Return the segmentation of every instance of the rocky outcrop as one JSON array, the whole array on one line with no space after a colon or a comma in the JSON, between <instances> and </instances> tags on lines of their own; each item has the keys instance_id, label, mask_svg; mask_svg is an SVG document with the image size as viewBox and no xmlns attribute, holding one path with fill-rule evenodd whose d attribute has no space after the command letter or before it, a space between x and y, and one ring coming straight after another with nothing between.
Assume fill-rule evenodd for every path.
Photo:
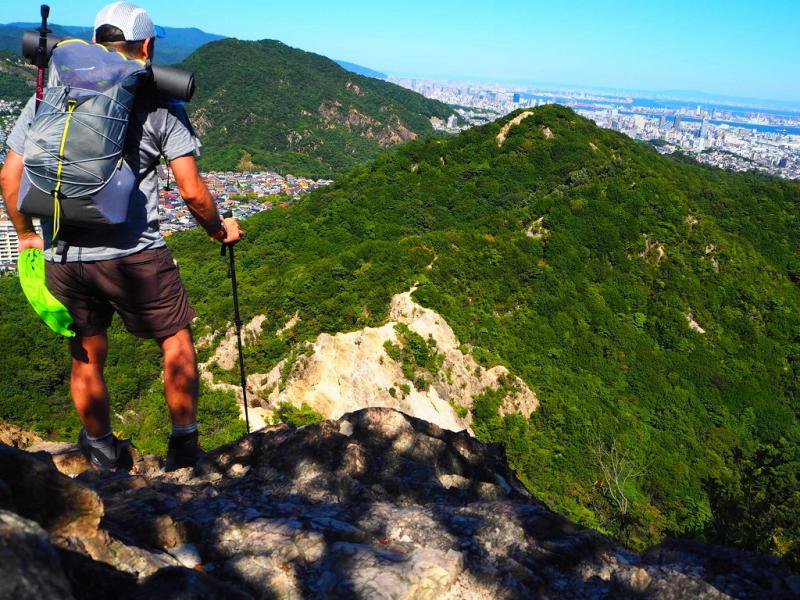
<instances>
[{"instance_id":1,"label":"rocky outcrop","mask_svg":"<svg viewBox=\"0 0 800 600\"><path fill-rule=\"evenodd\" d=\"M533 500L510 472L500 445L482 445L465 432L453 432L389 409L371 408L305 428L278 425L249 435L206 456L196 471L186 469L165 475L153 458L138 458L134 475L118 480L83 476L73 484L93 489L102 499L105 514L95 536L55 536L6 509L0 516L0 585L12 580L29 581L35 571L37 588L15 588L15 598L79 597L84 598L348 598L370 599L665 598L793 598L797 578L781 567L775 558L688 542L670 542L641 555L632 554L596 532L575 525ZM7 454L9 465L28 464L21 451ZM27 561L6 559L11 543ZM44 463L41 477L63 477Z\"/></svg>"},{"instance_id":2,"label":"rocky outcrop","mask_svg":"<svg viewBox=\"0 0 800 600\"><path fill-rule=\"evenodd\" d=\"M38 523L52 534L60 536L76 536L91 535L96 531L103 514L102 502L94 491L60 474L54 467L49 455L45 453L37 454L29 453L0 444L0 480L7 491L6 507L16 511L21 515Z\"/></svg>"},{"instance_id":3,"label":"rocky outcrop","mask_svg":"<svg viewBox=\"0 0 800 600\"><path fill-rule=\"evenodd\" d=\"M0 598L35 598L41 600L64 600L73 598L70 584L61 567L60 559L47 534L38 524L8 510L0 510L0 569Z\"/></svg>"},{"instance_id":4,"label":"rocky outcrop","mask_svg":"<svg viewBox=\"0 0 800 600\"><path fill-rule=\"evenodd\" d=\"M498 146L502 147L511 129L515 126L520 124L524 120L534 114L535 111L529 110L522 112L504 124L500 131L496 137L496 141Z\"/></svg>"},{"instance_id":5,"label":"rocky outcrop","mask_svg":"<svg viewBox=\"0 0 800 600\"><path fill-rule=\"evenodd\" d=\"M27 448L34 444L43 441L40 437L33 433L22 429L13 425L5 423L0 423L0 443L17 448Z\"/></svg>"},{"instance_id":6,"label":"rocky outcrop","mask_svg":"<svg viewBox=\"0 0 800 600\"><path fill-rule=\"evenodd\" d=\"M329 419L337 419L346 413L369 407L393 408L453 431L470 429L473 399L483 393L503 386L507 391L501 413L518 412L528 417L538 404L536 396L523 380L514 376L503 366L488 368L479 365L442 316L413 301L414 288L392 297L388 322L380 327L368 327L354 332L319 335L315 341L295 350L291 356L281 361L268 373L248 375L248 396L254 409L249 417L258 429L271 421L270 417L281 404L288 403L300 407L305 404ZM425 340L431 340L442 361L436 374L417 370L431 385L421 386L404 372L402 362L387 353L386 344L401 346L397 326L404 325ZM200 366L201 373L208 385L234 392L241 398L239 387L214 381L210 365L215 362L228 370L236 365L235 334L230 330L207 363ZM258 316L245 326L245 343L253 339L263 322L263 316ZM285 327L291 329L300 317L294 314ZM276 335L286 334L283 327Z\"/></svg>"}]
</instances>

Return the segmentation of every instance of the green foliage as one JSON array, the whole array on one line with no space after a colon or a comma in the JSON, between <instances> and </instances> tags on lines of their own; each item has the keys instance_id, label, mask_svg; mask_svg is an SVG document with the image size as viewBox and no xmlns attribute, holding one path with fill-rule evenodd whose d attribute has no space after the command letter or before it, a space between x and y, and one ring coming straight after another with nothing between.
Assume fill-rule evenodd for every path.
<instances>
[{"instance_id":1,"label":"green foliage","mask_svg":"<svg viewBox=\"0 0 800 600\"><path fill-rule=\"evenodd\" d=\"M24 62L18 54L8 50L0 50L0 100L25 102L35 93L36 70Z\"/></svg>"},{"instance_id":2,"label":"green foliage","mask_svg":"<svg viewBox=\"0 0 800 600\"><path fill-rule=\"evenodd\" d=\"M423 391L428 389L431 382L419 370L426 371L435 377L442 365L445 356L438 353L435 340L431 337L427 341L417 333L413 331L404 323L395 324L395 330L401 345L396 345L387 340L384 344L384 348L388 356L394 360L400 362L403 374L406 379L413 382L415 389Z\"/></svg>"},{"instance_id":3,"label":"green foliage","mask_svg":"<svg viewBox=\"0 0 800 600\"><path fill-rule=\"evenodd\" d=\"M386 353L389 357L398 362L402 361L403 357L403 352L401 347L387 340L385 341L383 346Z\"/></svg>"},{"instance_id":4,"label":"green foliage","mask_svg":"<svg viewBox=\"0 0 800 600\"><path fill-rule=\"evenodd\" d=\"M467 417L470 411L465 407L459 404L452 400L450 400L450 404L456 413L458 417L463 419Z\"/></svg>"},{"instance_id":5,"label":"green foliage","mask_svg":"<svg viewBox=\"0 0 800 600\"><path fill-rule=\"evenodd\" d=\"M445 105L394 84L349 72L325 57L293 48L272 40L250 42L228 39L204 45L179 66L194 71L198 84L197 93L187 108L203 139L202 168L209 169L262 168L314 177L337 175L380 154L384 149L397 145L398 141L433 132L429 117L446 118L454 112Z\"/></svg>"},{"instance_id":6,"label":"green foliage","mask_svg":"<svg viewBox=\"0 0 800 600\"><path fill-rule=\"evenodd\" d=\"M504 441L512 465L530 491L566 516L642 547L672 534L766 550L795 561L800 531L797 493L800 386L800 185L755 173L733 174L666 157L615 132L602 130L563 107L545 106L511 130L503 146L496 143L502 121L451 138L418 140L353 170L334 186L311 193L290 207L263 212L247 220L248 237L236 248L243 319L265 314L262 337L245 348L248 372L264 372L317 335L384 324L391 296L420 282L414 298L443 316L484 367L503 364L535 390L541 404L529 420L515 414L499 417L500 392L475 399L475 431L485 440ZM47 333L21 298L16 281L0 279L0 340L9 351L0 356L0 418L62 434L77 432L67 396L68 361L64 343ZM202 329L223 330L232 312L225 261L199 230L169 238ZM157 349L113 330L112 347L130 343L115 365L135 368L134 378L116 391L115 407L137 407L159 376ZM598 440L618 446L632 462L647 468L625 485L631 507L621 516L598 486L603 476L593 452ZM412 383L438 368L426 340L401 341L403 355L414 368ZM301 320L281 337L273 334L297 312ZM704 334L689 328L689 315L706 330ZM410 394L410 385L395 383L396 394Z\"/></svg>"},{"instance_id":7,"label":"green foliage","mask_svg":"<svg viewBox=\"0 0 800 600\"><path fill-rule=\"evenodd\" d=\"M273 417L274 424L283 423L287 423L298 427L318 423L324 421L324 417L319 413L313 410L307 403L303 403L300 408L298 408L287 402L280 404Z\"/></svg>"}]
</instances>

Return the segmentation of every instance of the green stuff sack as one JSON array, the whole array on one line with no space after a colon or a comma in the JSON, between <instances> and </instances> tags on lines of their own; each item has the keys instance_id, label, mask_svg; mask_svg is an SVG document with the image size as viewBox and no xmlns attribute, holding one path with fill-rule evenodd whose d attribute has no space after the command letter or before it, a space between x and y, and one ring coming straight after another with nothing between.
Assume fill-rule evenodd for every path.
<instances>
[{"instance_id":1,"label":"green stuff sack","mask_svg":"<svg viewBox=\"0 0 800 600\"><path fill-rule=\"evenodd\" d=\"M70 328L73 323L73 319L65 306L49 292L46 286L45 265L44 252L38 249L28 248L21 253L18 260L19 279L24 293L34 310L53 331L66 337L73 337L77 334Z\"/></svg>"}]
</instances>

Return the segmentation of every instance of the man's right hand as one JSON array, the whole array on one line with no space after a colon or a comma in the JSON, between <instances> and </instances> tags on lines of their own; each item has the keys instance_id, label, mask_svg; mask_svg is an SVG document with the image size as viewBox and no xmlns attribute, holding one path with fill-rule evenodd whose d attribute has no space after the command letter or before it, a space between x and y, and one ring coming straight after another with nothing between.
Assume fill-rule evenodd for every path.
<instances>
[{"instance_id":1,"label":"man's right hand","mask_svg":"<svg viewBox=\"0 0 800 600\"><path fill-rule=\"evenodd\" d=\"M240 227L237 218L229 217L223 219L224 226L226 231L226 236L222 241L223 244L235 244L243 238L245 233Z\"/></svg>"},{"instance_id":2,"label":"man's right hand","mask_svg":"<svg viewBox=\"0 0 800 600\"><path fill-rule=\"evenodd\" d=\"M25 233L19 234L19 243L18 247L20 255L25 249L32 248L44 250L44 241L39 235L33 232L29 232Z\"/></svg>"}]
</instances>

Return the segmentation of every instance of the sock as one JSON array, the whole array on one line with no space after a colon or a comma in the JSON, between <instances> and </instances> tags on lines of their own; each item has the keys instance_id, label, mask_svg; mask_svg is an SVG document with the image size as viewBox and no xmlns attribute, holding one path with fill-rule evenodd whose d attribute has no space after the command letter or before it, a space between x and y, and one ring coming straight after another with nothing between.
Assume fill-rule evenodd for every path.
<instances>
[{"instance_id":1,"label":"sock","mask_svg":"<svg viewBox=\"0 0 800 600\"><path fill-rule=\"evenodd\" d=\"M196 421L192 423L187 425L180 425L172 424L172 438L180 437L194 433L198 431L197 423Z\"/></svg>"},{"instance_id":2,"label":"sock","mask_svg":"<svg viewBox=\"0 0 800 600\"><path fill-rule=\"evenodd\" d=\"M99 451L109 459L114 459L116 455L114 439L112 432L111 432L99 437L92 437L87 434L86 438L90 447Z\"/></svg>"}]
</instances>

